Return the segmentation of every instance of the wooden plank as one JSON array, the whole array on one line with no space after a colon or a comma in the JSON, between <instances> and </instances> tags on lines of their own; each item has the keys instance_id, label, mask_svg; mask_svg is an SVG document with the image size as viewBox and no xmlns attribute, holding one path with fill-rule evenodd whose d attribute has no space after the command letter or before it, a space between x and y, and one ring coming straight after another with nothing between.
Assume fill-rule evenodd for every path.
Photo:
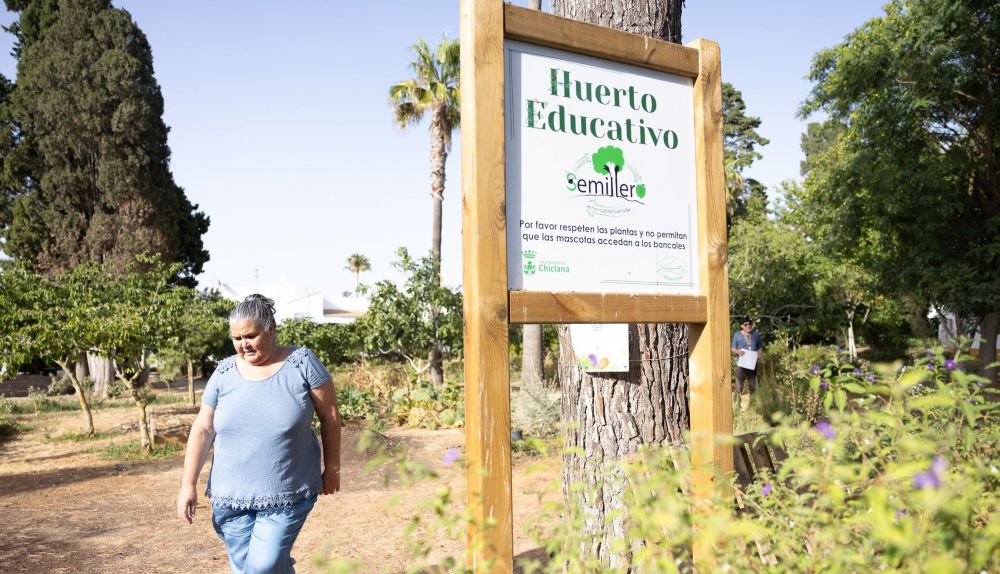
<instances>
[{"instance_id":1,"label":"wooden plank","mask_svg":"<svg viewBox=\"0 0 1000 574\"><path fill-rule=\"evenodd\" d=\"M563 50L693 78L698 75L698 55L695 49L668 42L526 9L508 4L505 8L504 19L504 30L506 38L546 47Z\"/></svg>"},{"instance_id":2,"label":"wooden plank","mask_svg":"<svg viewBox=\"0 0 1000 574\"><path fill-rule=\"evenodd\" d=\"M707 320L707 298L700 296L658 295L637 295L610 293L573 293L510 291L510 322L514 324L555 323L702 323Z\"/></svg>"},{"instance_id":3,"label":"wooden plank","mask_svg":"<svg viewBox=\"0 0 1000 574\"><path fill-rule=\"evenodd\" d=\"M776 472L776 466L772 460L771 455L766 444L767 438L759 435L752 440L748 442L753 458L754 464L758 471L768 471L773 476Z\"/></svg>"},{"instance_id":4,"label":"wooden plank","mask_svg":"<svg viewBox=\"0 0 1000 574\"><path fill-rule=\"evenodd\" d=\"M707 298L708 319L706 323L691 325L689 332L690 358L690 404L692 459L692 485L695 511L701 513L711 512L710 500L715 496L724 501L732 498L724 481L719 481L718 477L727 476L733 469L733 448L718 438L733 435L729 348L729 309L727 267L727 242L722 137L721 59L718 44L701 39L688 44L699 52L699 72L694 85L695 147L698 226L699 279L701 295ZM694 544L695 564L701 571L712 571L712 550L697 537Z\"/></svg>"},{"instance_id":5,"label":"wooden plank","mask_svg":"<svg viewBox=\"0 0 1000 574\"><path fill-rule=\"evenodd\" d=\"M738 441L733 446L733 454L734 466L737 476L737 481L740 486L745 488L752 482L754 475L753 467L750 462L749 458L747 454L745 445L742 441Z\"/></svg>"},{"instance_id":6,"label":"wooden plank","mask_svg":"<svg viewBox=\"0 0 1000 574\"><path fill-rule=\"evenodd\" d=\"M507 291L506 268L506 227L503 194L495 192L505 186L503 97L503 9L500 1L461 0L462 193L465 348L466 455L468 463L468 507L471 517L468 533L469 565L475 572L485 572L491 563L493 572L512 572L513 553Z\"/></svg>"}]
</instances>

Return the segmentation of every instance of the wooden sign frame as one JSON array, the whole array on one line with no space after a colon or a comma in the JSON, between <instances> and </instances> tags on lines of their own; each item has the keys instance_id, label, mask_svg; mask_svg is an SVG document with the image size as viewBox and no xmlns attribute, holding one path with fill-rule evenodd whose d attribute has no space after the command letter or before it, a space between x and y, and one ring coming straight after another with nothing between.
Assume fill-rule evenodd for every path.
<instances>
[{"instance_id":1,"label":"wooden sign frame","mask_svg":"<svg viewBox=\"0 0 1000 574\"><path fill-rule=\"evenodd\" d=\"M465 335L466 450L468 465L468 499L472 520L469 531L469 564L477 571L512 572L513 552L508 334L509 324L542 323L689 323L691 449L695 506L704 510L704 503L719 485L715 477L733 471L732 448L715 440L718 435L732 435L726 228L722 138L722 107L719 48L716 43L700 39L683 46L567 19L490 0L461 0L462 198ZM504 41L509 39L692 78L694 82L695 151L700 292L696 296L508 291L505 196L495 192L500 181L505 190Z\"/></svg>"}]
</instances>

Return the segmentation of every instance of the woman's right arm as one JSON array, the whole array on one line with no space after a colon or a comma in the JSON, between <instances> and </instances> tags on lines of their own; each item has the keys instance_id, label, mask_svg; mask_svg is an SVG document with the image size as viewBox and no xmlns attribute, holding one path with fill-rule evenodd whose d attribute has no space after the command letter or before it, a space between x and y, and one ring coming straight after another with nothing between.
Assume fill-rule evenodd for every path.
<instances>
[{"instance_id":1,"label":"woman's right arm","mask_svg":"<svg viewBox=\"0 0 1000 574\"><path fill-rule=\"evenodd\" d=\"M215 437L213 421L215 408L209 405L203 404L193 424L188 438L184 464L183 476L177 502L177 513L179 518L188 524L193 522L197 500L197 481L206 460Z\"/></svg>"}]
</instances>

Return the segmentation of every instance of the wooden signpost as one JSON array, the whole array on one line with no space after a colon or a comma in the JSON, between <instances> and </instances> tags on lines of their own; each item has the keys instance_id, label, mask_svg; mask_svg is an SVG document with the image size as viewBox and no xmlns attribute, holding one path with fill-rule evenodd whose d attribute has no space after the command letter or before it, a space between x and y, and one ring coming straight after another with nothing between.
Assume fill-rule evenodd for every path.
<instances>
[{"instance_id":1,"label":"wooden signpost","mask_svg":"<svg viewBox=\"0 0 1000 574\"><path fill-rule=\"evenodd\" d=\"M732 450L716 437L732 434L724 178L723 169L720 57L716 43L700 39L683 46L502 4L501 0L461 0L462 196L465 323L466 448L468 465L468 498L473 524L469 530L470 564L478 571L512 572L513 553L508 325L538 323L689 323L691 452L696 509L707 513L704 503L719 486L715 476L732 471Z\"/></svg>"}]
</instances>

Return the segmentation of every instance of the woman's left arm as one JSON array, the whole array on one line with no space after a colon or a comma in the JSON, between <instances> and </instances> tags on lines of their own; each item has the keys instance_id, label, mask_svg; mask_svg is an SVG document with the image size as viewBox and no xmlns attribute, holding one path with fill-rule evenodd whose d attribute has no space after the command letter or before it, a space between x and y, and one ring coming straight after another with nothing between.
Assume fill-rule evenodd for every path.
<instances>
[{"instance_id":1,"label":"woman's left arm","mask_svg":"<svg viewBox=\"0 0 1000 574\"><path fill-rule=\"evenodd\" d=\"M330 494L340 491L340 461L341 421L335 388L331 379L310 391L321 428L321 435L324 463L323 476L323 495Z\"/></svg>"}]
</instances>

